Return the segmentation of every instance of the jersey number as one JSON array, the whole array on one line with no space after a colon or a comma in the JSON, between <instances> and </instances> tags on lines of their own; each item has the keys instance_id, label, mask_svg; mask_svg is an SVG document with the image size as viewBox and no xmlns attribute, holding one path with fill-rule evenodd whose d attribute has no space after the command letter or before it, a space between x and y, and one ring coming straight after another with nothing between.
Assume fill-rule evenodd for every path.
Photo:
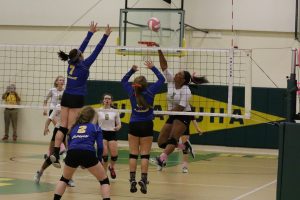
<instances>
[{"instance_id":1,"label":"jersey number","mask_svg":"<svg viewBox=\"0 0 300 200\"><path fill-rule=\"evenodd\" d=\"M74 65L70 65L70 70L69 74L72 75L75 69L75 66Z\"/></svg>"},{"instance_id":2,"label":"jersey number","mask_svg":"<svg viewBox=\"0 0 300 200\"><path fill-rule=\"evenodd\" d=\"M87 128L87 126L83 125L85 126L79 126L77 133L85 133Z\"/></svg>"}]
</instances>

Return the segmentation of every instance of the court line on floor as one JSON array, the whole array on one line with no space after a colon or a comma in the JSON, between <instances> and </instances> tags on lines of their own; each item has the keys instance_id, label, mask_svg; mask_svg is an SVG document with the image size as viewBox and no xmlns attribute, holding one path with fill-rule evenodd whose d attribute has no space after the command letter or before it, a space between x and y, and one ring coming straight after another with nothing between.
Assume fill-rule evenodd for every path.
<instances>
[{"instance_id":1,"label":"court line on floor","mask_svg":"<svg viewBox=\"0 0 300 200\"><path fill-rule=\"evenodd\" d=\"M259 187L252 190L237 197L231 200L239 200L252 194L271 185L277 182L277 180L274 180L270 182Z\"/></svg>"},{"instance_id":2,"label":"court line on floor","mask_svg":"<svg viewBox=\"0 0 300 200\"><path fill-rule=\"evenodd\" d=\"M179 182L171 182L173 183L162 181L151 181L151 183L156 184L167 185L179 185L203 187L207 187L224 188L242 189L246 189L250 187L249 186L245 186L229 185L225 185L219 184L221 185L209 184L199 184L191 183L183 182L185 183ZM75 176L75 180L80 180L85 181L94 180L94 178L93 176L85 175L79 175L79 174ZM15 174L30 175L33 177L33 175L36 173L26 172L13 172ZM127 184L128 180L129 179L118 178L118 179L114 181L126 182ZM55 177L59 177L59 175L57 174L49 174L46 176ZM13 173L11 172L13 171L0 171L0 173L4 173L6 174ZM51 181L47 181L47 183L55 184L58 181L53 182ZM7 178L9 177L7 176L6 176ZM18 178L13 178L16 179ZM0 175L1 178L1 174Z\"/></svg>"}]
</instances>

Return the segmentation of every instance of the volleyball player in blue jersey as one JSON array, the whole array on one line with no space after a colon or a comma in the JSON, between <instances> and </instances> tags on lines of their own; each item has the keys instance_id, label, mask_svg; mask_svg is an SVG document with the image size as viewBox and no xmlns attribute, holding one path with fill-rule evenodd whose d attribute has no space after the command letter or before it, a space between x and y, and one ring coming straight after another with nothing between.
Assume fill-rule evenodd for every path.
<instances>
[{"instance_id":1,"label":"volleyball player in blue jersey","mask_svg":"<svg viewBox=\"0 0 300 200\"><path fill-rule=\"evenodd\" d=\"M64 141L69 128L74 124L75 120L78 115L80 108L82 108L84 104L84 97L87 91L87 80L89 76L89 69L101 51L105 44L111 32L111 28L107 25L105 32L100 42L96 46L94 50L90 56L85 59L84 60L83 53L87 46L91 38L96 31L97 33L97 24L92 21L90 25L90 28L85 39L79 48L80 49L73 49L67 54L62 51L58 52L59 58L64 61L68 61L67 78L67 82L66 86L61 102L61 125L56 135L55 140L54 154L50 156L51 161L55 167L60 168L59 155L59 148L63 140Z\"/></svg>"},{"instance_id":2,"label":"volleyball player in blue jersey","mask_svg":"<svg viewBox=\"0 0 300 200\"><path fill-rule=\"evenodd\" d=\"M138 76L134 79L133 84L128 83L129 78L139 69L136 65L133 65L129 72L128 71L121 81L124 88L128 93L130 99L132 110L131 116L129 124L129 131L128 135L129 147L130 154L129 157L130 179L130 191L133 193L137 191L136 172L138 155L140 154L141 160L141 180L137 183L141 186L140 191L145 194L147 193L148 175L148 168L150 153L151 148L153 139L153 121L154 117L153 110L153 104L155 95L159 92L163 85L165 81L164 77L151 61L145 61L145 65L154 72L158 79L156 82L148 86L147 79L143 76Z\"/></svg>"},{"instance_id":3,"label":"volleyball player in blue jersey","mask_svg":"<svg viewBox=\"0 0 300 200\"><path fill-rule=\"evenodd\" d=\"M92 123L96 115L96 111L91 107L87 106L82 108L78 117L74 125L72 126L69 134L68 149L62 176L56 187L54 196L54 200L60 200L64 192L69 181L72 177L79 165L85 168L93 175L94 175L99 182L101 187L101 192L103 200L110 200L110 185L109 180L103 167L101 163L102 158L103 146L103 138L101 128L97 125ZM96 143L97 145L97 156L94 144Z\"/></svg>"}]
</instances>

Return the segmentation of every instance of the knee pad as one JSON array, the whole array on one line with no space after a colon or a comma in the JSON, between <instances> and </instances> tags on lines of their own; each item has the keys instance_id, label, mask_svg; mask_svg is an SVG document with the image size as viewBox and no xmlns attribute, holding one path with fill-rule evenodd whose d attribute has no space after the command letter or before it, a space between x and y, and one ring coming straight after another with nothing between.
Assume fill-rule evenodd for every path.
<instances>
[{"instance_id":1,"label":"knee pad","mask_svg":"<svg viewBox=\"0 0 300 200\"><path fill-rule=\"evenodd\" d=\"M158 146L163 149L165 149L167 145L167 143L162 143L164 144L159 144Z\"/></svg>"},{"instance_id":2,"label":"knee pad","mask_svg":"<svg viewBox=\"0 0 300 200\"><path fill-rule=\"evenodd\" d=\"M52 164L52 160L51 162L50 157L49 157L44 161L50 166Z\"/></svg>"},{"instance_id":3,"label":"knee pad","mask_svg":"<svg viewBox=\"0 0 300 200\"><path fill-rule=\"evenodd\" d=\"M101 181L100 179L99 183L100 181L100 185L102 185L106 184L110 185L110 183L108 177L106 177L106 178Z\"/></svg>"},{"instance_id":4,"label":"knee pad","mask_svg":"<svg viewBox=\"0 0 300 200\"><path fill-rule=\"evenodd\" d=\"M129 153L129 158L132 159L138 159L138 155L130 154Z\"/></svg>"},{"instance_id":5,"label":"knee pad","mask_svg":"<svg viewBox=\"0 0 300 200\"><path fill-rule=\"evenodd\" d=\"M108 156L102 156L103 162L108 162Z\"/></svg>"},{"instance_id":6,"label":"knee pad","mask_svg":"<svg viewBox=\"0 0 300 200\"><path fill-rule=\"evenodd\" d=\"M169 138L167 142L167 144L169 144L177 146L178 142L175 138L171 137L173 138Z\"/></svg>"},{"instance_id":7,"label":"knee pad","mask_svg":"<svg viewBox=\"0 0 300 200\"><path fill-rule=\"evenodd\" d=\"M111 156L111 160L113 161L117 161L118 157L119 156Z\"/></svg>"},{"instance_id":8,"label":"knee pad","mask_svg":"<svg viewBox=\"0 0 300 200\"><path fill-rule=\"evenodd\" d=\"M60 126L59 129L65 136L68 132L68 128L67 128Z\"/></svg>"},{"instance_id":9,"label":"knee pad","mask_svg":"<svg viewBox=\"0 0 300 200\"><path fill-rule=\"evenodd\" d=\"M149 154L145 155L141 155L141 159L145 159L149 160L150 156Z\"/></svg>"},{"instance_id":10,"label":"knee pad","mask_svg":"<svg viewBox=\"0 0 300 200\"><path fill-rule=\"evenodd\" d=\"M183 154L188 154L188 151L185 149L182 150Z\"/></svg>"},{"instance_id":11,"label":"knee pad","mask_svg":"<svg viewBox=\"0 0 300 200\"><path fill-rule=\"evenodd\" d=\"M65 182L67 184L68 184L69 180L62 176L61 175L60 181Z\"/></svg>"}]
</instances>

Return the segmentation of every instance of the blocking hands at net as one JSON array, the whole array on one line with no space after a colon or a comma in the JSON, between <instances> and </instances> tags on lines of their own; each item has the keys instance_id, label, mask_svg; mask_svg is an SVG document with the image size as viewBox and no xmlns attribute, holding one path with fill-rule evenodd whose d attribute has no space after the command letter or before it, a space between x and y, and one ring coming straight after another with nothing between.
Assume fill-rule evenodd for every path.
<instances>
[{"instance_id":1,"label":"blocking hands at net","mask_svg":"<svg viewBox=\"0 0 300 200\"><path fill-rule=\"evenodd\" d=\"M2 96L2 100L4 100L7 106L4 111L5 132L5 134L3 138L2 137L2 141L7 141L9 138L9 130L10 122L12 122L13 132L13 141L15 142L17 139L17 126L18 114L18 110L17 108L9 107L12 106L20 104L21 99L16 91L16 87L15 84L9 84L11 85L7 86L5 93Z\"/></svg>"},{"instance_id":2,"label":"blocking hands at net","mask_svg":"<svg viewBox=\"0 0 300 200\"><path fill-rule=\"evenodd\" d=\"M63 61L68 61L67 76L67 82L65 90L62 97L61 104L61 125L56 135L55 140L54 154L50 156L51 162L52 160L54 166L60 168L59 155L59 149L60 145L65 139L67 133L70 128L74 123L79 113L80 109L84 104L84 97L87 93L87 80L89 76L89 70L91 66L96 59L99 54L104 46L109 36L112 31L108 24L106 28L105 27L105 32L102 38L93 51L89 57L85 58L83 54L93 34L97 32L97 24L92 21L90 24L89 30L84 40L78 49L73 49L67 54L62 51L58 52L58 57Z\"/></svg>"},{"instance_id":3,"label":"blocking hands at net","mask_svg":"<svg viewBox=\"0 0 300 200\"><path fill-rule=\"evenodd\" d=\"M204 77L199 77L193 76L187 71L180 71L175 74L175 77L168 69L168 65L166 60L161 50L158 50L160 65L166 78L168 85L167 99L168 107L168 111L175 111L180 112L182 111L187 112L191 112L190 100L192 96L191 91L188 85L191 81L196 84L208 83L207 79ZM189 125L192 117L185 115L170 115L160 132L158 139L158 143L159 147L164 149L163 153L159 156L152 160L156 164L160 170L165 166L169 154L171 154L177 146L180 136L185 132ZM156 46L160 46L157 43Z\"/></svg>"},{"instance_id":4,"label":"blocking hands at net","mask_svg":"<svg viewBox=\"0 0 300 200\"><path fill-rule=\"evenodd\" d=\"M160 91L165 81L164 77L151 61L145 61L145 66L149 69L155 74L158 79L157 81L149 86L147 80L145 76L137 76L131 85L128 81L132 75L138 71L138 66L133 65L131 69L126 73L121 82L123 87L128 94L130 101L132 109L129 125L128 141L129 143L129 153L130 185L130 192L134 193L137 192L136 169L137 171L137 160L140 154L141 162L141 179L138 183L140 186L140 191L145 194L147 193L148 175L148 166L149 162L150 154L153 138L153 121L154 117L153 110L153 104L155 95Z\"/></svg>"},{"instance_id":5,"label":"blocking hands at net","mask_svg":"<svg viewBox=\"0 0 300 200\"><path fill-rule=\"evenodd\" d=\"M96 111L91 107L87 106L82 108L78 117L75 123L70 130L68 144L68 151L67 155L65 159L65 164L63 170L63 174L60 180L57 184L55 191L54 200L60 200L62 196L65 191L67 185L78 167L81 166L86 169L99 181L103 200L110 200L110 183L105 171L101 163L102 158L103 144L103 140L101 128L96 124L92 123L96 115ZM97 148L97 154L94 146L96 142Z\"/></svg>"}]
</instances>

